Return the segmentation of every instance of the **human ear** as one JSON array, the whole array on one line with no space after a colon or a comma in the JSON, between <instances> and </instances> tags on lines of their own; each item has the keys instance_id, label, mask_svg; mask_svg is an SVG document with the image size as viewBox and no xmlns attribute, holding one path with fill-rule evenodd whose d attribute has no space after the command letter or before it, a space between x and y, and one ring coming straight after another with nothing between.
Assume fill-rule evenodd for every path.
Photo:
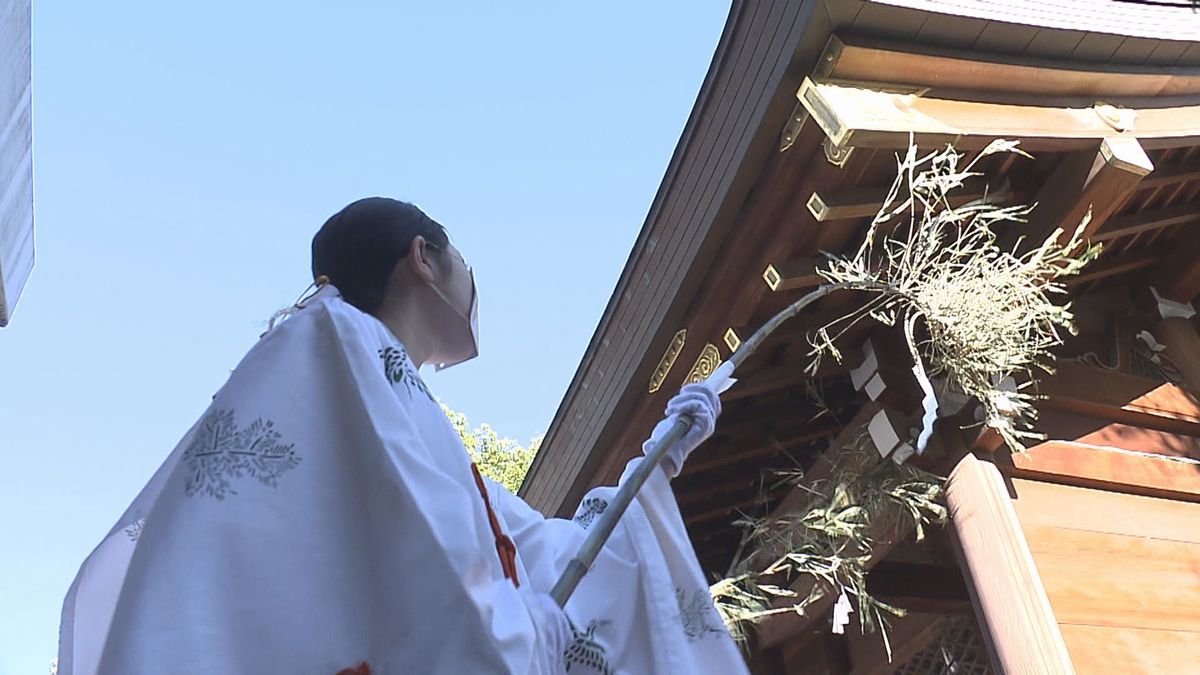
<instances>
[{"instance_id":1,"label":"human ear","mask_svg":"<svg viewBox=\"0 0 1200 675\"><path fill-rule=\"evenodd\" d=\"M436 275L435 264L432 259L432 251L427 247L427 243L423 236L418 235L413 238L407 258L410 269L421 281L430 282L435 281Z\"/></svg>"}]
</instances>

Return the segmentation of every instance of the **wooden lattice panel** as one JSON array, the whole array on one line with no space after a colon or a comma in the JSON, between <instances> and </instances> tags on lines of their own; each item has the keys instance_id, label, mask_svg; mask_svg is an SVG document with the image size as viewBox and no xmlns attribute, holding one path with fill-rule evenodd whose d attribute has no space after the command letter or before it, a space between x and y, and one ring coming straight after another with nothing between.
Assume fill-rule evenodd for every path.
<instances>
[{"instance_id":1,"label":"wooden lattice panel","mask_svg":"<svg viewBox=\"0 0 1200 675\"><path fill-rule=\"evenodd\" d=\"M908 662L893 672L897 675L991 675L992 671L989 658L980 636L979 629L971 616L959 616L947 620L941 636L931 645L911 658Z\"/></svg>"}]
</instances>

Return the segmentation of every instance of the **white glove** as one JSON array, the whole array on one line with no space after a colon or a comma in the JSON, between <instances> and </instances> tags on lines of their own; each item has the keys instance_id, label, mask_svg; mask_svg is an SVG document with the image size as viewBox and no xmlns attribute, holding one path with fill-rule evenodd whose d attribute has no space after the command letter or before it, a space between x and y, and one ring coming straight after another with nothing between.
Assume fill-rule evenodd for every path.
<instances>
[{"instance_id":1,"label":"white glove","mask_svg":"<svg viewBox=\"0 0 1200 675\"><path fill-rule=\"evenodd\" d=\"M647 454L669 431L681 415L689 415L694 422L686 434L668 450L662 461L663 470L673 479L679 472L690 453L711 436L715 428L716 419L722 410L717 385L706 381L687 385L667 403L666 416L654 429L650 437L643 445L643 452Z\"/></svg>"},{"instance_id":2,"label":"white glove","mask_svg":"<svg viewBox=\"0 0 1200 675\"><path fill-rule=\"evenodd\" d=\"M540 636L544 641L544 657L547 668L538 672L566 673L565 653L574 640L574 634L569 618L548 593L537 592L532 594L531 602L527 604Z\"/></svg>"}]
</instances>

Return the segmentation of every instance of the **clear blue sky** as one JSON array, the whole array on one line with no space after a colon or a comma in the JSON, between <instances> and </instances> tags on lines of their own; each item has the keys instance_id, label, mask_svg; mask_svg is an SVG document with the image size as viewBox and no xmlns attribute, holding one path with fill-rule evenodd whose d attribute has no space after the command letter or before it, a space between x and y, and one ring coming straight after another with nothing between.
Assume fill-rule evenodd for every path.
<instances>
[{"instance_id":1,"label":"clear blue sky","mask_svg":"<svg viewBox=\"0 0 1200 675\"><path fill-rule=\"evenodd\" d=\"M447 404L522 441L544 432L572 376L639 230L697 93L727 14L729 2L481 3L64 3L34 1L33 38L35 200L38 262L9 328L0 331L0 529L0 674L44 674L56 652L60 602L77 568L204 407L276 309L292 302L309 281L309 239L325 218L353 199L378 194L413 200L445 225L475 268L480 289L482 354L478 360L426 379Z\"/></svg>"}]
</instances>

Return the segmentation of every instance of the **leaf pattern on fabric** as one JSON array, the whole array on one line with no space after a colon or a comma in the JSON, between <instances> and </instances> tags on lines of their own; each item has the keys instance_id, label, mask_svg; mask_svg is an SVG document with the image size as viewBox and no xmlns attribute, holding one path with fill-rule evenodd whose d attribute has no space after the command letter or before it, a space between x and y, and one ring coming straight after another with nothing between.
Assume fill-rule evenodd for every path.
<instances>
[{"instance_id":1,"label":"leaf pattern on fabric","mask_svg":"<svg viewBox=\"0 0 1200 675\"><path fill-rule=\"evenodd\" d=\"M711 596L707 589L694 589L691 593L682 588L676 587L676 596L679 607L679 620L685 634L691 643L710 635L723 635L727 632L716 611Z\"/></svg>"},{"instance_id":2,"label":"leaf pattern on fabric","mask_svg":"<svg viewBox=\"0 0 1200 675\"><path fill-rule=\"evenodd\" d=\"M145 522L145 518L140 518L124 528L124 531L132 542L137 542L141 535Z\"/></svg>"},{"instance_id":3,"label":"leaf pattern on fabric","mask_svg":"<svg viewBox=\"0 0 1200 675\"><path fill-rule=\"evenodd\" d=\"M383 363L385 375L390 382L394 384L400 383L404 384L411 398L414 388L424 393L432 401L436 402L432 394L413 365L405 350L401 347L387 346L377 351Z\"/></svg>"},{"instance_id":4,"label":"leaf pattern on fabric","mask_svg":"<svg viewBox=\"0 0 1200 675\"><path fill-rule=\"evenodd\" d=\"M606 648L595 639L595 633L599 629L612 623L608 620L591 620L584 631L579 631L572 622L571 627L574 637L573 641L567 648L564 654L567 671L577 673L599 673L603 675L614 675L614 670L608 661Z\"/></svg>"},{"instance_id":5,"label":"leaf pattern on fabric","mask_svg":"<svg viewBox=\"0 0 1200 675\"><path fill-rule=\"evenodd\" d=\"M185 491L188 496L199 494L222 500L228 495L238 493L231 486L230 479L248 477L272 488L276 487L279 476L296 467L300 461L294 450L294 444L284 443L272 421L258 418L243 430L236 427L233 409L218 409L209 413L203 421L197 434L182 456L191 474L185 484Z\"/></svg>"},{"instance_id":6,"label":"leaf pattern on fabric","mask_svg":"<svg viewBox=\"0 0 1200 675\"><path fill-rule=\"evenodd\" d=\"M573 520L582 526L584 529L588 529L595 519L605 512L608 506L608 502L604 499L592 497L584 500L581 504Z\"/></svg>"}]
</instances>

